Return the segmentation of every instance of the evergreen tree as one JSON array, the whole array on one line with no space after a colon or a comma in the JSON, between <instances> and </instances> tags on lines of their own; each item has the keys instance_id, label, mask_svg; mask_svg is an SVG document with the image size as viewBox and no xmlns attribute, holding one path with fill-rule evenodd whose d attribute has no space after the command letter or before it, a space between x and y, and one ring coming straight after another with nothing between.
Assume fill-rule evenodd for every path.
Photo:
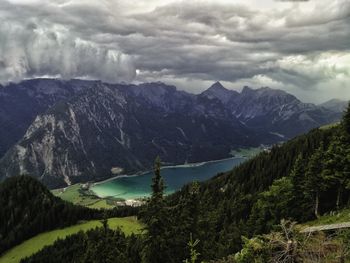
<instances>
[{"instance_id":1,"label":"evergreen tree","mask_svg":"<svg viewBox=\"0 0 350 263\"><path fill-rule=\"evenodd\" d=\"M343 116L342 124L345 131L349 136L350 134L350 101L349 104Z\"/></svg>"},{"instance_id":2,"label":"evergreen tree","mask_svg":"<svg viewBox=\"0 0 350 263\"><path fill-rule=\"evenodd\" d=\"M258 199L253 206L251 214L248 221L249 227L253 233L257 233L268 232L271 228L279 223L282 218L290 218L292 213L291 207L293 204L295 199L293 195L293 186L290 177L284 177L274 181L274 182L267 191L265 191L260 194Z\"/></svg>"},{"instance_id":3,"label":"evergreen tree","mask_svg":"<svg viewBox=\"0 0 350 263\"><path fill-rule=\"evenodd\" d=\"M199 198L199 192L200 186L198 182L194 182L189 186L187 194L182 198L180 206L181 204L182 208L181 217L183 223L181 224L190 232L187 232L196 237L197 233L198 216Z\"/></svg>"},{"instance_id":4,"label":"evergreen tree","mask_svg":"<svg viewBox=\"0 0 350 263\"><path fill-rule=\"evenodd\" d=\"M313 197L314 201L313 208L314 206L314 214L317 218L319 217L320 195L327 187L327 183L324 179L324 155L323 153L324 149L323 142L321 145L314 153L310 158L308 164L306 172L305 195Z\"/></svg>"},{"instance_id":5,"label":"evergreen tree","mask_svg":"<svg viewBox=\"0 0 350 263\"><path fill-rule=\"evenodd\" d=\"M305 189L305 167L307 163L304 159L302 154L300 153L297 158L290 174L291 184L292 182L293 199L292 204L290 210L290 214L293 219L300 221L304 221L310 218L309 207L310 201L308 197L304 195Z\"/></svg>"},{"instance_id":6,"label":"evergreen tree","mask_svg":"<svg viewBox=\"0 0 350 263\"><path fill-rule=\"evenodd\" d=\"M164 192L165 188L163 179L160 172L161 168L161 161L159 157L160 156L158 156L155 161L154 172L154 176L152 179L152 186L151 184L152 191L152 195L151 202L158 203L158 202L162 202L164 197Z\"/></svg>"},{"instance_id":7,"label":"evergreen tree","mask_svg":"<svg viewBox=\"0 0 350 263\"><path fill-rule=\"evenodd\" d=\"M198 239L194 240L193 239L192 234L190 234L190 239L188 243L188 246L190 250L190 259L187 259L182 262L187 263L197 263L198 258L200 255L201 254L196 251L196 246L198 245L199 241Z\"/></svg>"},{"instance_id":8,"label":"evergreen tree","mask_svg":"<svg viewBox=\"0 0 350 263\"><path fill-rule=\"evenodd\" d=\"M305 174L305 162L301 153L300 153L297 158L294 165L292 170L290 174L294 190L296 196L301 197L302 197L303 192L302 190L303 186L303 182Z\"/></svg>"},{"instance_id":9,"label":"evergreen tree","mask_svg":"<svg viewBox=\"0 0 350 263\"><path fill-rule=\"evenodd\" d=\"M199 236L198 229L199 202L199 198L200 184L197 182L193 182L192 184L185 186L186 190L180 200L176 207L177 209L171 211L172 225L171 230L171 241L172 253L175 254L181 258L184 258L191 251L186 251L189 249L186 245L188 241L188 236L192 236L196 238Z\"/></svg>"},{"instance_id":10,"label":"evergreen tree","mask_svg":"<svg viewBox=\"0 0 350 263\"><path fill-rule=\"evenodd\" d=\"M107 234L109 228L108 221L108 217L106 211L103 215L103 219L100 221L103 227L105 233Z\"/></svg>"},{"instance_id":11,"label":"evergreen tree","mask_svg":"<svg viewBox=\"0 0 350 263\"><path fill-rule=\"evenodd\" d=\"M142 253L143 262L150 263L172 262L169 258L168 251L167 243L168 239L168 222L166 209L164 199L164 190L165 188L163 179L160 172L161 170L161 162L159 157L157 157L155 162L154 171L154 175L152 179L152 194L150 198L147 203L145 210L143 213L143 220L146 226L145 229L147 234L146 235L145 242Z\"/></svg>"},{"instance_id":12,"label":"evergreen tree","mask_svg":"<svg viewBox=\"0 0 350 263\"><path fill-rule=\"evenodd\" d=\"M334 137L327 150L325 154L325 169L324 173L325 175L325 179L335 186L337 190L336 200L335 202L337 209L339 209L342 201L342 195L344 191L347 187L350 182L350 149L348 141L343 136L339 135Z\"/></svg>"}]
</instances>

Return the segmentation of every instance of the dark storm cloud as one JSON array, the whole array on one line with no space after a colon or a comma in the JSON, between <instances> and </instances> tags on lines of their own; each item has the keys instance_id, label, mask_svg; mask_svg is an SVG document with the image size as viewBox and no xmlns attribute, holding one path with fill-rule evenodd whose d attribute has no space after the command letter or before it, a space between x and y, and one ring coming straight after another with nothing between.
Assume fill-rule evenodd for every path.
<instances>
[{"instance_id":1,"label":"dark storm cloud","mask_svg":"<svg viewBox=\"0 0 350 263\"><path fill-rule=\"evenodd\" d=\"M59 76L63 78L71 78L75 77L90 78L96 78L111 82L122 81L131 81L135 76L135 70L131 58L127 55L121 52L117 47L109 48L97 44L86 39L77 32L71 31L71 28L64 23L58 23L52 22L66 19L71 25L82 23L79 17L68 16L61 10L57 9L55 5L51 4L16 4L5 3L1 6L0 15L0 59L2 62L2 66L0 70L0 81L4 82L20 80L24 78L40 76Z\"/></svg>"},{"instance_id":2,"label":"dark storm cloud","mask_svg":"<svg viewBox=\"0 0 350 263\"><path fill-rule=\"evenodd\" d=\"M347 0L328 1L324 0L301 3L289 3L267 0L264 6L257 0L237 1L206 1L130 1L40 1L18 0L10 2L1 0L0 21L3 25L0 30L0 81L42 75L60 75L64 77L90 77L110 81L181 80L186 88L190 89L186 84L186 79L200 83L210 80L222 80L238 84L243 80L260 85L262 80L281 88L288 86L297 90L317 90L328 82L334 81L334 86L340 89L349 76L350 18L350 4Z\"/></svg>"},{"instance_id":3,"label":"dark storm cloud","mask_svg":"<svg viewBox=\"0 0 350 263\"><path fill-rule=\"evenodd\" d=\"M126 36L117 36L115 40L126 52L135 55L136 67L144 71L159 72L169 75L203 79L203 80L218 79L232 81L243 78L248 78L261 74L265 74L279 81L299 86L303 84L309 87L317 83L318 79L289 69L282 69L276 61L286 56L324 52L330 50L344 52L348 51L350 30L348 13L344 11L349 9L349 5L344 2L338 2L339 7L335 5L331 17L320 20L315 13L307 18L300 16L299 23L296 19L298 12L293 10L275 11L257 11L242 5L186 4L173 4L158 8L151 12L144 14L138 14L128 18L140 22L133 25L138 28L139 33ZM326 10L320 8L320 13L325 13L329 9L328 5ZM312 17L319 21L313 22Z\"/></svg>"}]
</instances>

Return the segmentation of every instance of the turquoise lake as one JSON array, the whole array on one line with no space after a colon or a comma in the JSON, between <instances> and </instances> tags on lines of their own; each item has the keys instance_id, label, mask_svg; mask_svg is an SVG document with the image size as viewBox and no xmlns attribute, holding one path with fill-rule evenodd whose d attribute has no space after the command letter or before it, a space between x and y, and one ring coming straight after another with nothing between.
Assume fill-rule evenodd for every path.
<instances>
[{"instance_id":1,"label":"turquoise lake","mask_svg":"<svg viewBox=\"0 0 350 263\"><path fill-rule=\"evenodd\" d=\"M175 166L163 167L161 170L161 174L164 179L166 186L166 193L169 194L179 189L186 184L195 181L204 181L214 177L217 173L231 170L234 167L246 160L246 158L241 158L237 157L222 160L192 164ZM96 184L90 188L95 194L101 197L112 197L110 196L126 199L135 199L149 196L151 194L151 190L150 186L153 175L153 170L140 175L122 176L103 182Z\"/></svg>"}]
</instances>

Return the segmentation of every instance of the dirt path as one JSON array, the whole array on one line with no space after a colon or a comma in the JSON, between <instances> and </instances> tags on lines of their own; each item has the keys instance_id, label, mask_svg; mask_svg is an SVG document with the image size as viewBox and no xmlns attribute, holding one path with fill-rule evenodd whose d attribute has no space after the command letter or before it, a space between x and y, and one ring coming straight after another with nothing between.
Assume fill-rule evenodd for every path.
<instances>
[{"instance_id":1,"label":"dirt path","mask_svg":"<svg viewBox=\"0 0 350 263\"><path fill-rule=\"evenodd\" d=\"M346 222L342 223L332 224L309 227L304 228L301 232L304 233L314 232L318 231L333 230L346 228L350 228L350 222Z\"/></svg>"}]
</instances>

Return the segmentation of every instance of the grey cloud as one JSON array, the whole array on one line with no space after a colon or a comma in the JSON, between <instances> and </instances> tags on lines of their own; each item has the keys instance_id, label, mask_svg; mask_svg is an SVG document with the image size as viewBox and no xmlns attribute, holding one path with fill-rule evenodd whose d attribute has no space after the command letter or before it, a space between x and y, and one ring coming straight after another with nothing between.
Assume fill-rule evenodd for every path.
<instances>
[{"instance_id":1,"label":"grey cloud","mask_svg":"<svg viewBox=\"0 0 350 263\"><path fill-rule=\"evenodd\" d=\"M0 61L2 61L2 66L0 70L0 82L16 81L24 78L47 75L69 78L79 77L84 78L97 78L109 82L132 81L135 76L135 70L131 56L124 54L119 50L115 48L108 49L102 46L97 45L93 42L85 40L76 35L72 34L68 28L58 24L51 24L45 21L38 23L37 19L29 17L28 21L21 15L21 19L13 20L9 17L14 14L8 11L9 15L4 19L0 19L1 26L0 31ZM29 13L28 9L24 9L23 13ZM8 4L9 10L14 7Z\"/></svg>"},{"instance_id":2,"label":"grey cloud","mask_svg":"<svg viewBox=\"0 0 350 263\"><path fill-rule=\"evenodd\" d=\"M280 9L276 8L259 9L247 1L237 1L241 4L216 3L210 1L172 2L162 1L160 7L150 0L149 5L154 7L145 11L135 8L137 1L85 1L53 1L21 6L5 2L0 8L0 14L3 21L13 24L12 28L0 29L0 60L4 66L0 70L0 79L3 80L12 75L18 78L49 74L71 77L83 76L111 81L139 81L177 79L182 83L187 79L191 85L197 80L200 84L212 80L223 80L234 83L240 83L244 80L255 82L263 76L280 84L280 88L292 86L300 90L316 90L319 83L332 80L337 81L336 75L325 78L322 70L316 70L311 77L307 69L298 72L297 67L288 68L282 62L285 58L302 55L307 63L320 63L319 55L337 52L342 55L349 51L350 43L350 4L347 0L310 2L316 4L314 9L302 9L303 3ZM17 57L1 56L6 53L18 53ZM14 41L15 52L9 46L10 41ZM14 32L15 40L11 40L7 35ZM135 75L135 68L140 74ZM333 70L325 67L325 71ZM184 84L184 88L191 88Z\"/></svg>"},{"instance_id":3,"label":"grey cloud","mask_svg":"<svg viewBox=\"0 0 350 263\"><path fill-rule=\"evenodd\" d=\"M144 19L151 20L154 26L154 32L146 36L152 36L156 35L167 36L175 43L174 39L181 39L183 45L179 44L173 45L166 39L143 37L151 42L155 42L147 48L137 50L139 61L136 62L137 66L145 70L158 70L165 69L173 75L177 74L191 78L210 79L221 79L229 81L234 81L255 76L259 74L265 74L282 83L296 85L300 88L308 89L322 80L322 75L318 78L312 78L305 74L275 67L265 67L266 62L271 58L271 63L285 56L302 54L310 56L331 50L348 51L350 46L350 32L349 19L347 14L349 5L344 1L338 1L329 6L320 6L320 15L330 13L332 17L327 20L319 21L316 11L308 16L308 20L300 15L300 22L296 23L297 12L293 10L277 12L267 12L246 10L240 6L205 5L201 6L191 5L173 5L154 10L151 14L146 14ZM250 56L254 54L275 53L269 57ZM190 26L194 23L205 24L197 29ZM198 47L204 43L208 44L204 50ZM219 36L226 41L215 40L214 36ZM189 49L187 46L188 39L192 43ZM142 14L137 17L142 20ZM152 53L152 46L156 48ZM290 12L292 18L288 17ZM165 23L160 19L168 21Z\"/></svg>"}]
</instances>

